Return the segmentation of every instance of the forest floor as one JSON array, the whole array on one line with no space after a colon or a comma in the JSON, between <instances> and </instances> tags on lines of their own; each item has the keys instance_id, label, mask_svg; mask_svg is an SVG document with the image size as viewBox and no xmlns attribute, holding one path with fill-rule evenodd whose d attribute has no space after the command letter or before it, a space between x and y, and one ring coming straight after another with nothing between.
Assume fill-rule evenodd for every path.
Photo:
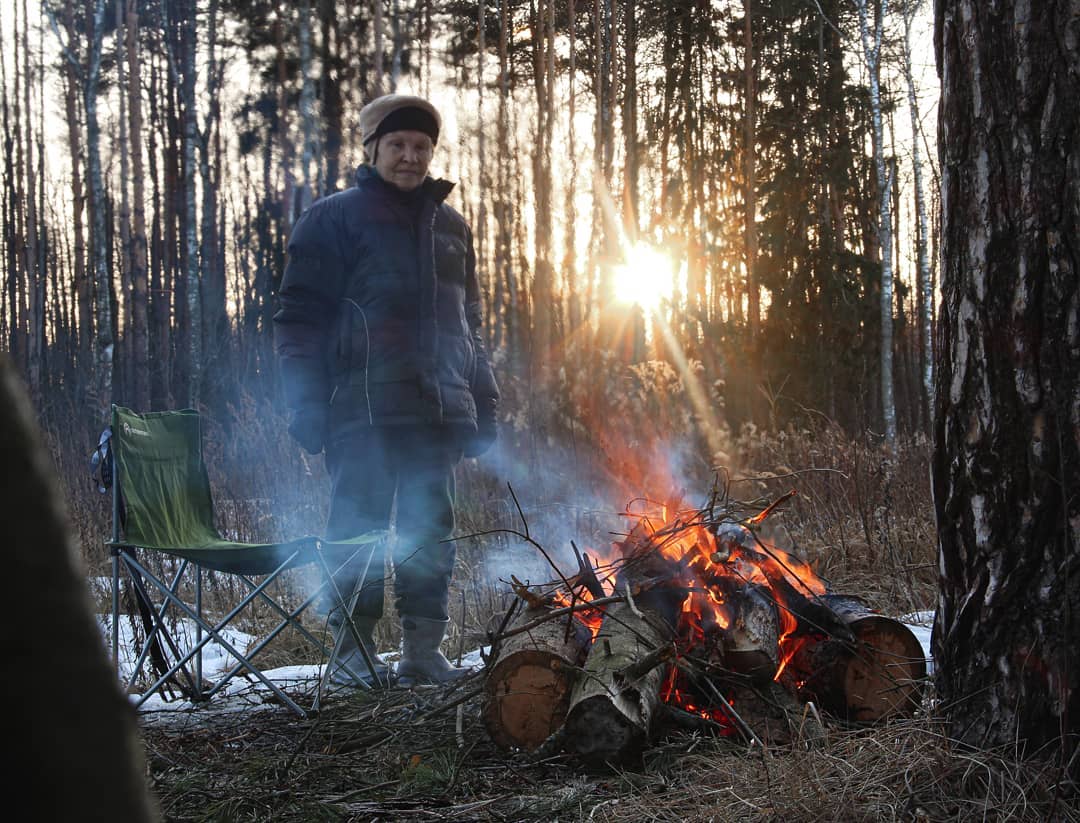
<instances>
[{"instance_id":1,"label":"forest floor","mask_svg":"<svg viewBox=\"0 0 1080 823\"><path fill-rule=\"evenodd\" d=\"M588 769L567 754L507 752L493 745L480 719L484 672L480 671L455 686L365 692L350 690L327 697L316 714L306 720L277 705L237 707L226 701L184 711L143 712L141 719L150 783L166 821L580 821L761 821L943 821L947 820L1080 821L1078 790L1051 766L1041 769L1002 752L966 751L949 741L933 717L932 701L914 718L862 730L827 722L824 738L805 739L797 732L783 742L749 745L738 737L663 728L638 762L598 771Z\"/></svg>"}]
</instances>

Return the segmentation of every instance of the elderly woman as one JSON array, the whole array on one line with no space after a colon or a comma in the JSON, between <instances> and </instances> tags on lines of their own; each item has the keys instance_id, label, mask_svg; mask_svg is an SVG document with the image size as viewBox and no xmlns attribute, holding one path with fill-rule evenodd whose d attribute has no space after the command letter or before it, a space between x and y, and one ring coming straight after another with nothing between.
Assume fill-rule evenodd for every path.
<instances>
[{"instance_id":1,"label":"elderly woman","mask_svg":"<svg viewBox=\"0 0 1080 823\"><path fill-rule=\"evenodd\" d=\"M403 629L402 656L395 673L402 684L443 682L464 675L439 651L448 621L448 589L457 552L448 538L454 529L454 468L463 456L478 456L494 443L499 392L481 335L482 310L471 231L461 215L444 202L454 184L427 175L442 123L437 109L424 98L397 94L380 97L363 108L360 118L366 163L357 170L353 187L318 200L299 218L292 233L274 321L277 351L287 403L291 411L290 434L311 455L323 452L333 489L326 536L340 540L390 525L392 511L396 511L396 539L392 556L396 605ZM389 669L374 649L373 630L383 611L383 559L376 555L358 593L352 621L381 681ZM366 664L341 610L334 610L329 621L341 637L336 682L372 681ZM351 568L336 576L338 591L353 592L360 572Z\"/></svg>"}]
</instances>

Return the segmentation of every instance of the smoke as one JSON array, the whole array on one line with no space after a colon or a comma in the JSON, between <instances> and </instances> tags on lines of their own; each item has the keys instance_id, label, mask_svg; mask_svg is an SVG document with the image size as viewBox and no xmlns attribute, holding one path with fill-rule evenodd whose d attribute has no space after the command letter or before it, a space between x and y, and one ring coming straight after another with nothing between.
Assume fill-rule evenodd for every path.
<instances>
[{"instance_id":1,"label":"smoke","mask_svg":"<svg viewBox=\"0 0 1080 823\"><path fill-rule=\"evenodd\" d=\"M569 577L578 570L578 553L589 556L593 564L610 562L619 556L612 544L622 541L642 517L659 518L673 515L675 510L697 509L706 503L712 487L710 466L693 438L627 444L616 440L615 431L585 447L581 443L547 440L541 444L500 441L478 466L488 483L497 478L501 487L493 487L479 514L480 528L484 533L483 570L488 584L504 590L512 578L534 585L559 580L559 572Z\"/></svg>"}]
</instances>

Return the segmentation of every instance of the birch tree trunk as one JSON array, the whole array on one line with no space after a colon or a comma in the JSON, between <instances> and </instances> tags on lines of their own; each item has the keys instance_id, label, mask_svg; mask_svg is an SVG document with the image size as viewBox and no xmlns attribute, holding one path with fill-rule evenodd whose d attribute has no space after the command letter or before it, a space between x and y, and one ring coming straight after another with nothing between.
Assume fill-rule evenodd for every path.
<instances>
[{"instance_id":1,"label":"birch tree trunk","mask_svg":"<svg viewBox=\"0 0 1080 823\"><path fill-rule=\"evenodd\" d=\"M383 0L373 0L373 23L374 43L373 76L371 94L373 99L384 93L384 77L385 21L383 11Z\"/></svg>"},{"instance_id":2,"label":"birch tree trunk","mask_svg":"<svg viewBox=\"0 0 1080 823\"><path fill-rule=\"evenodd\" d=\"M935 453L932 472L940 551L940 599L933 640L937 688L955 736L973 745L1054 756L1078 777L1080 728L1080 436L1080 256L1075 243L1080 228L1080 0L1048 0L1039 6L1008 0L990 6L970 0L938 0L935 42L942 92L939 116L939 146L942 180L942 289L936 383Z\"/></svg>"},{"instance_id":3,"label":"birch tree trunk","mask_svg":"<svg viewBox=\"0 0 1080 823\"><path fill-rule=\"evenodd\" d=\"M123 324L119 329L119 346L121 385L117 394L122 397L129 397L134 382L133 343L134 329L131 308L132 283L131 244L131 208L129 189L131 180L129 160L129 145L127 131L127 101L124 92L126 81L124 74L124 41L121 36L124 12L124 0L114 0L113 11L115 28L114 35L116 82L119 91L118 96L119 110L116 125L116 138L120 155L120 178L118 182L120 198L119 221L120 246L114 260L115 267L119 269L120 279L119 312L123 319Z\"/></svg>"},{"instance_id":4,"label":"birch tree trunk","mask_svg":"<svg viewBox=\"0 0 1080 823\"><path fill-rule=\"evenodd\" d=\"M923 0L918 0L906 10L904 19L905 35L903 54L903 70L906 84L912 136L912 160L914 176L914 191L917 227L917 252L918 272L917 279L919 314L918 320L922 345L921 350L921 373L925 409L933 410L934 404L933 366L934 359L933 342L933 321L934 297L930 265L928 217L920 144L921 127L912 60L912 29L914 18L923 6ZM929 419L930 414L923 414L924 419Z\"/></svg>"},{"instance_id":5,"label":"birch tree trunk","mask_svg":"<svg viewBox=\"0 0 1080 823\"><path fill-rule=\"evenodd\" d=\"M881 51L884 23L889 11L888 0L882 0L876 11L872 32L867 0L854 0L858 13L863 52L869 78L872 125L873 158L879 201L877 232L881 263L880 324L880 370L882 411L886 442L891 450L895 445L897 430L893 372L893 271L892 248L893 243L891 194L892 178L885 159L883 112L880 83Z\"/></svg>"}]
</instances>

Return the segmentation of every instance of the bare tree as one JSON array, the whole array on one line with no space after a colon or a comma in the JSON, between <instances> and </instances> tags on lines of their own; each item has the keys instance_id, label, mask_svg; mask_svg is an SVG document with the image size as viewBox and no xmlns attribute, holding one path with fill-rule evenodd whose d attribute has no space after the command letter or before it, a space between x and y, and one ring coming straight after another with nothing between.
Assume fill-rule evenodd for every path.
<instances>
[{"instance_id":1,"label":"bare tree","mask_svg":"<svg viewBox=\"0 0 1080 823\"><path fill-rule=\"evenodd\" d=\"M915 18L923 8L924 0L914 0L904 11L903 72L906 84L912 136L912 161L914 176L914 191L917 228L916 240L918 265L917 281L920 315L918 319L922 344L922 384L928 409L932 409L934 405L933 364L933 312L934 300L929 251L928 213L920 147L921 137L920 115L912 61L912 29Z\"/></svg>"},{"instance_id":2,"label":"bare tree","mask_svg":"<svg viewBox=\"0 0 1080 823\"><path fill-rule=\"evenodd\" d=\"M863 55L869 77L872 130L873 157L879 202L877 234L881 266L880 316L881 322L880 349L880 370L882 411L886 441L890 448L895 446L897 431L893 366L893 240L891 192L893 177L885 156L882 94L880 84L881 59L884 24L889 12L889 0L881 0L871 23L867 0L854 0L858 13Z\"/></svg>"},{"instance_id":3,"label":"bare tree","mask_svg":"<svg viewBox=\"0 0 1080 823\"><path fill-rule=\"evenodd\" d=\"M760 320L760 291L756 273L758 244L757 231L755 110L757 92L754 65L752 0L744 0L744 72L745 94L744 129L744 226L747 303L747 329L752 347L758 336Z\"/></svg>"},{"instance_id":4,"label":"bare tree","mask_svg":"<svg viewBox=\"0 0 1080 823\"><path fill-rule=\"evenodd\" d=\"M107 264L106 207L100 150L100 129L97 113L97 99L100 82L105 8L105 0L93 0L86 23L88 30L86 63L84 67L74 44L78 41L75 28L72 0L66 0L64 9L67 37L62 35L54 15L49 11L51 25L59 41L71 77L77 78L82 97L86 121L86 153L89 182L89 199L91 223L91 253L94 289L94 334L90 336L90 359L94 372L87 398L91 411L105 420L112 398L113 341L110 273Z\"/></svg>"},{"instance_id":5,"label":"bare tree","mask_svg":"<svg viewBox=\"0 0 1080 823\"><path fill-rule=\"evenodd\" d=\"M316 157L318 150L317 141L315 80L313 71L312 20L310 0L301 0L298 24L301 85L299 105L302 134L301 143L301 183L299 208L301 212L308 208L320 186L318 176ZM313 165L316 170L313 174Z\"/></svg>"},{"instance_id":6,"label":"bare tree","mask_svg":"<svg viewBox=\"0 0 1080 823\"><path fill-rule=\"evenodd\" d=\"M128 133L131 156L132 212L131 257L131 326L132 330L131 357L133 372L132 398L136 408L144 409L150 406L149 369L148 263L143 150L142 144L143 126L139 37L138 0L126 0L125 19L125 39L127 70Z\"/></svg>"}]
</instances>

